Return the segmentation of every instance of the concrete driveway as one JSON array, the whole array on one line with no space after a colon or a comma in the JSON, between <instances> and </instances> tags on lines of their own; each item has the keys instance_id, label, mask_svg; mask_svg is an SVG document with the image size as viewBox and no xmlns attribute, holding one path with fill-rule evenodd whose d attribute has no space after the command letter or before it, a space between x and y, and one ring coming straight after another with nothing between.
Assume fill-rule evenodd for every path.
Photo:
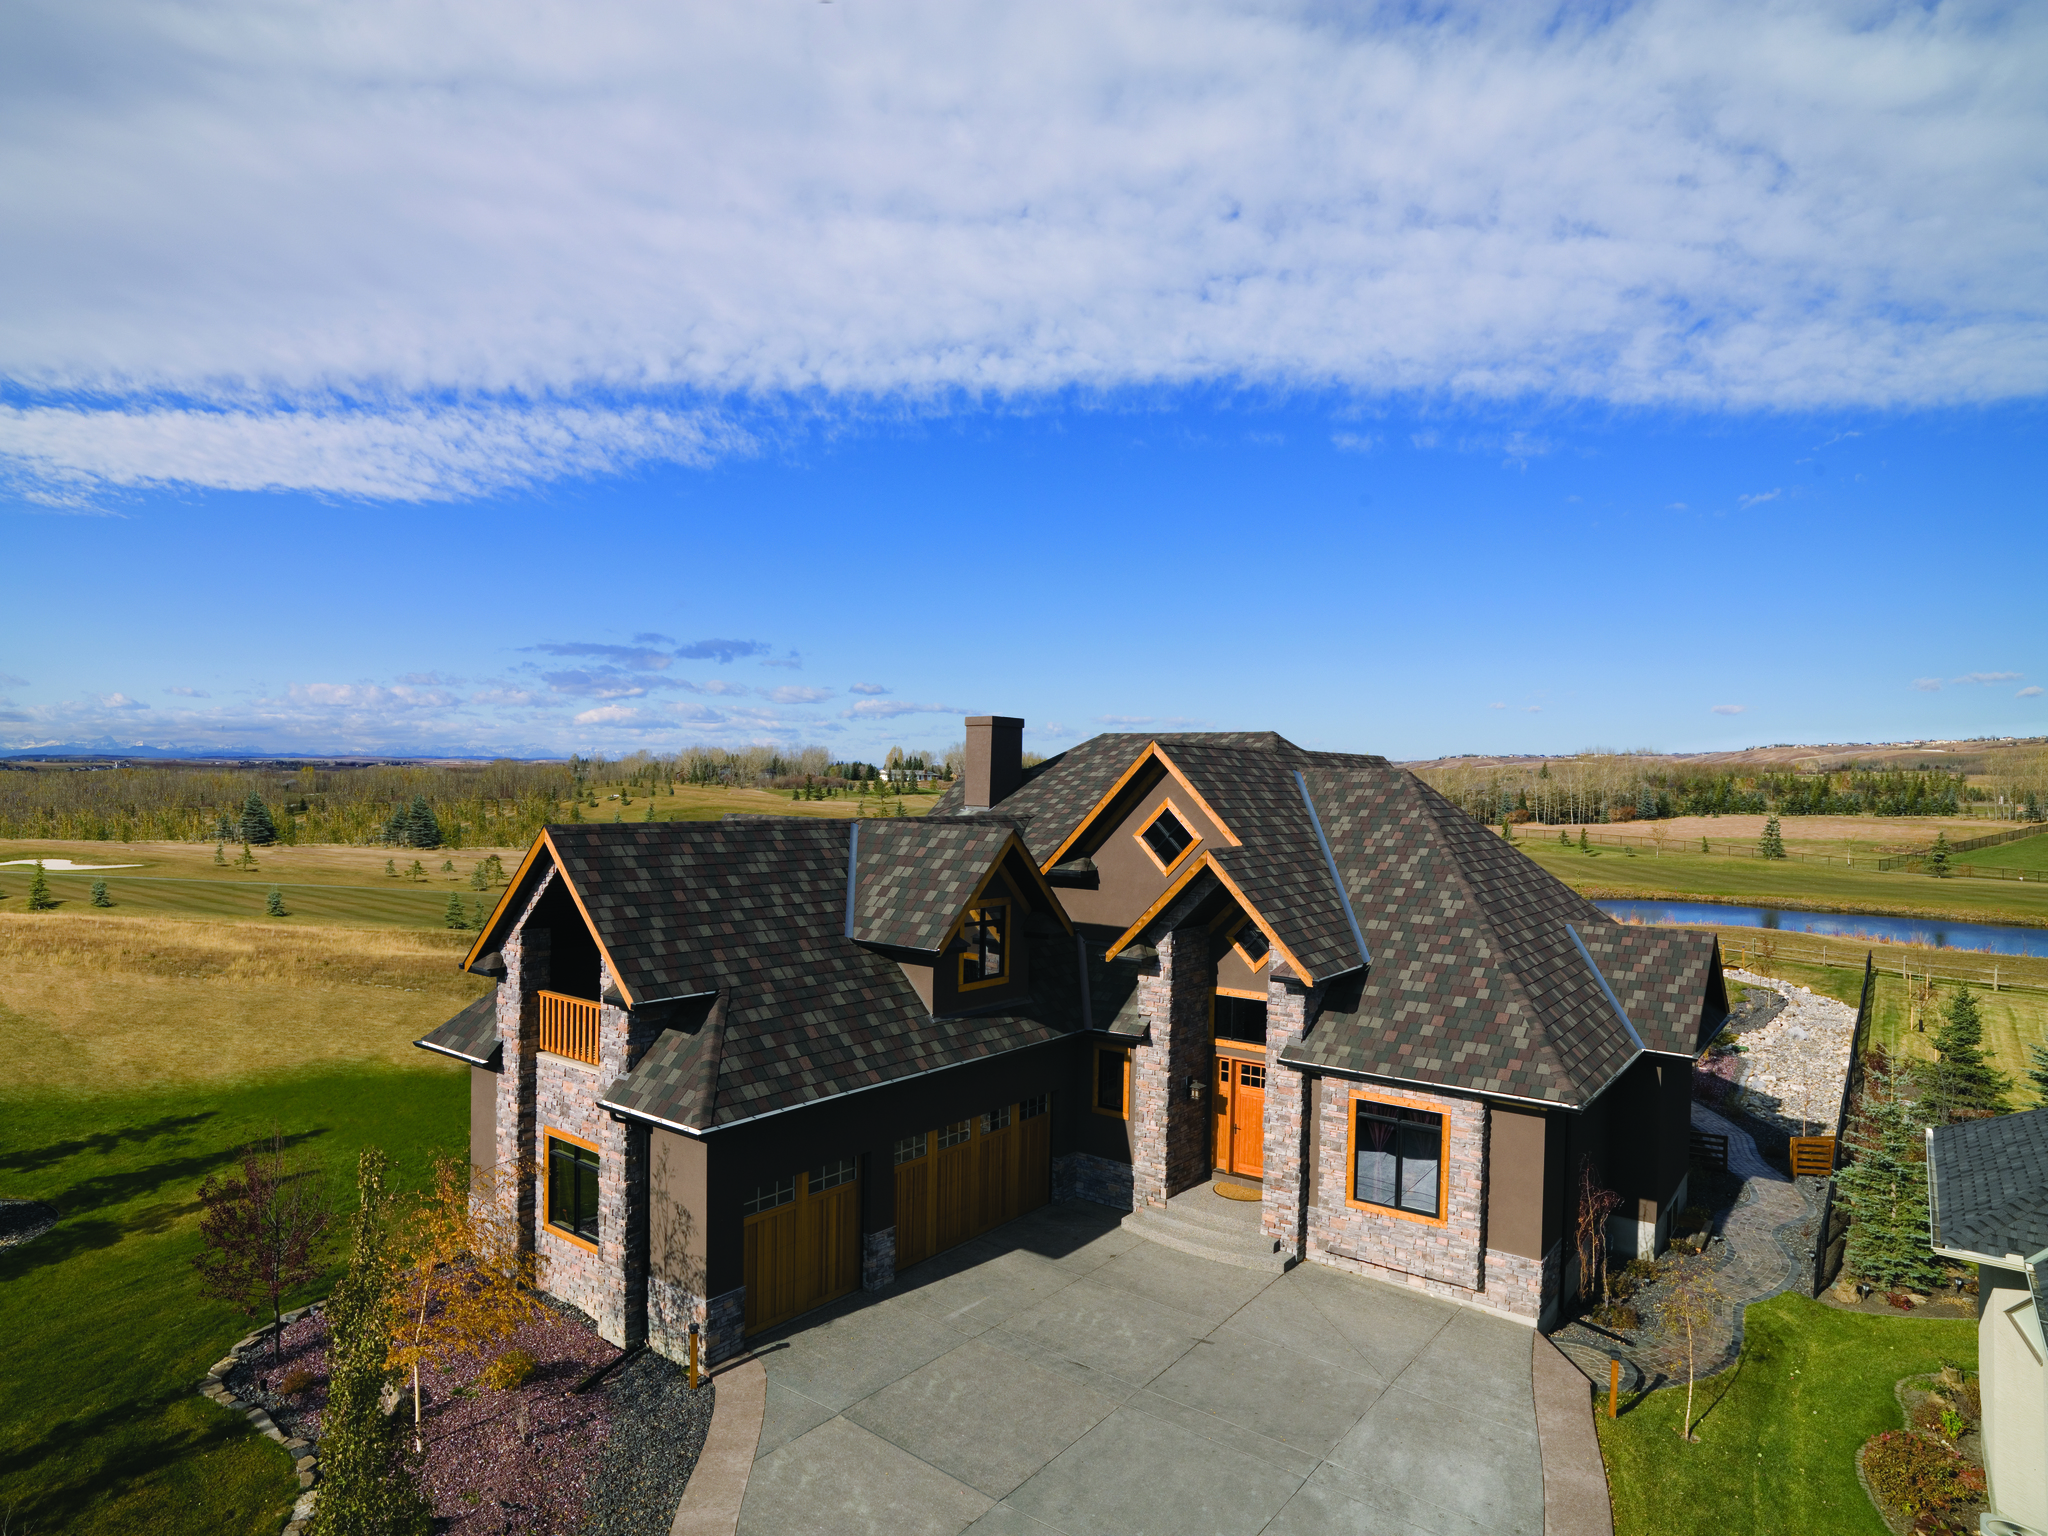
<instances>
[{"instance_id":1,"label":"concrete driveway","mask_svg":"<svg viewBox=\"0 0 2048 1536\"><path fill-rule=\"evenodd\" d=\"M1381 1283L1306 1264L1276 1278L1169 1250L1119 1228L1117 1214L1088 1203L1053 1205L905 1273L888 1292L849 1298L756 1342L767 1376L765 1418L738 1526L743 1536L873 1532L1037 1536L1059 1533L1306 1536L1321 1532L1543 1534L1543 1485L1527 1328Z\"/></svg>"}]
</instances>

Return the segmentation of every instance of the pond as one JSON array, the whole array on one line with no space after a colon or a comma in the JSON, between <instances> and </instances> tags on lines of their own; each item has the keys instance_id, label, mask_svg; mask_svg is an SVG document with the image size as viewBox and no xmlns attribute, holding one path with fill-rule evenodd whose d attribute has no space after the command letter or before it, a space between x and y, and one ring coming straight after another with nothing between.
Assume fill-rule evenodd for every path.
<instances>
[{"instance_id":1,"label":"pond","mask_svg":"<svg viewBox=\"0 0 2048 1536\"><path fill-rule=\"evenodd\" d=\"M1748 927L1870 942L1888 942L2015 956L2048 957L2048 929L1866 914L1825 913L1709 903L1638 900L1605 900L1594 903L1605 913L1622 921L1656 924Z\"/></svg>"}]
</instances>

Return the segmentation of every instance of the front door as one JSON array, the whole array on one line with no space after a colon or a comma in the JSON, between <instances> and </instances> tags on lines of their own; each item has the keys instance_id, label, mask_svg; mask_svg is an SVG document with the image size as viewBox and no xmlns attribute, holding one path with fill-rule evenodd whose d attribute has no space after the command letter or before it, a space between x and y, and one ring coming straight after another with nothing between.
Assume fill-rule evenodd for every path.
<instances>
[{"instance_id":1,"label":"front door","mask_svg":"<svg viewBox=\"0 0 2048 1536\"><path fill-rule=\"evenodd\" d=\"M1215 1140L1214 1166L1221 1171L1252 1177L1263 1177L1263 1109L1265 1093L1265 1062L1219 1053L1216 1059Z\"/></svg>"}]
</instances>

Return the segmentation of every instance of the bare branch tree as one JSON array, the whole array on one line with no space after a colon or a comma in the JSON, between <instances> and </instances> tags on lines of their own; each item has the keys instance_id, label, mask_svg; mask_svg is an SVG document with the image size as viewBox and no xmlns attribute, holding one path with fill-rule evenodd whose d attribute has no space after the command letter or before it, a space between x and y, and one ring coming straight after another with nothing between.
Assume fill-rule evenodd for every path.
<instances>
[{"instance_id":1,"label":"bare branch tree","mask_svg":"<svg viewBox=\"0 0 2048 1536\"><path fill-rule=\"evenodd\" d=\"M322 1268L322 1250L332 1215L320 1166L287 1150L282 1133L274 1129L268 1148L256 1144L244 1149L240 1178L209 1175L200 1186L202 1252L194 1259L204 1293L255 1317L266 1299L273 1313L273 1353L281 1356L282 1301L286 1293L315 1279Z\"/></svg>"}]
</instances>

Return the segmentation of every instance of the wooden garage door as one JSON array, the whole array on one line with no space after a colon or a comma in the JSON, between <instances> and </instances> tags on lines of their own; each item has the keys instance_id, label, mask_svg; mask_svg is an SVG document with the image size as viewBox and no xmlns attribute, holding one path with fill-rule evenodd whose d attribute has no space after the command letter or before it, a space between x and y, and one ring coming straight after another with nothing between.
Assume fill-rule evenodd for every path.
<instances>
[{"instance_id":1,"label":"wooden garage door","mask_svg":"<svg viewBox=\"0 0 2048 1536\"><path fill-rule=\"evenodd\" d=\"M896 1267L904 1269L1047 1202L1050 1192L1050 1098L1041 1095L906 1138L895 1144Z\"/></svg>"},{"instance_id":2,"label":"wooden garage door","mask_svg":"<svg viewBox=\"0 0 2048 1536\"><path fill-rule=\"evenodd\" d=\"M817 1168L762 1185L748 1202L744 1236L745 1330L749 1334L777 1324L853 1290L859 1281L859 1186L852 1158L830 1160Z\"/></svg>"}]
</instances>

